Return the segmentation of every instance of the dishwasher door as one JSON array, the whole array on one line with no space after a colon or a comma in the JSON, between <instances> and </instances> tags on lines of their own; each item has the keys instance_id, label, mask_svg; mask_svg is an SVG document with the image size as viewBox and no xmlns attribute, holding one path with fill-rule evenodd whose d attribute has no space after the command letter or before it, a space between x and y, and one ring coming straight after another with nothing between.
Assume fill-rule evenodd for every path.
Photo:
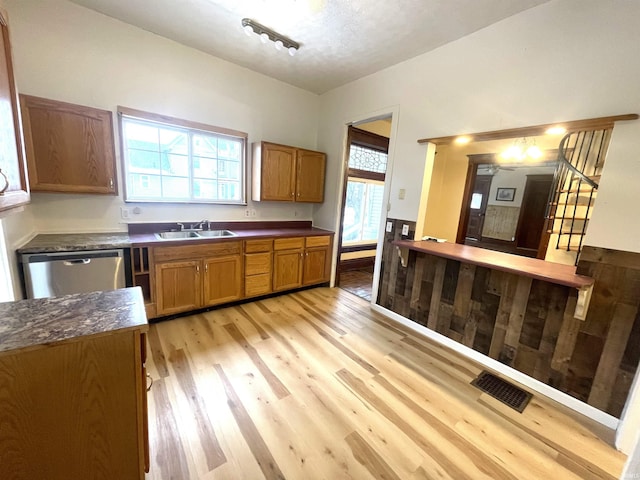
<instances>
[{"instance_id":1,"label":"dishwasher door","mask_svg":"<svg viewBox=\"0 0 640 480\"><path fill-rule=\"evenodd\" d=\"M40 298L87 292L111 290L125 287L125 264L123 250L101 250L97 251L88 251L23 255L22 259L27 298Z\"/></svg>"}]
</instances>

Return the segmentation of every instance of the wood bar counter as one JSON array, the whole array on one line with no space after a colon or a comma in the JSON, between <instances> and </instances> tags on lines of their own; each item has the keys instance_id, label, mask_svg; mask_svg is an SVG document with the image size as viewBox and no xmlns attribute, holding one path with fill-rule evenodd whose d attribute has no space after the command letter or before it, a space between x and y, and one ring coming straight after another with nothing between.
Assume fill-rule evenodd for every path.
<instances>
[{"instance_id":1,"label":"wood bar counter","mask_svg":"<svg viewBox=\"0 0 640 480\"><path fill-rule=\"evenodd\" d=\"M576 341L576 333L583 321L594 279L576 274L573 266L562 265L463 245L428 241L408 241L395 238L385 245L386 260L383 265L383 273L378 301L380 305L402 315L562 391L572 394L571 389L566 388L570 374L569 363Z\"/></svg>"}]
</instances>

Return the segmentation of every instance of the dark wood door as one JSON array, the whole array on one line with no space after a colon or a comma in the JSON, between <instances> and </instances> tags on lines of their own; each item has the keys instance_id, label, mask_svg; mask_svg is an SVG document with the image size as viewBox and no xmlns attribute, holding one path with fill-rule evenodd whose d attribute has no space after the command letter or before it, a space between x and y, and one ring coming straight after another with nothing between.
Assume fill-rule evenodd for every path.
<instances>
[{"instance_id":1,"label":"dark wood door","mask_svg":"<svg viewBox=\"0 0 640 480\"><path fill-rule=\"evenodd\" d=\"M488 200L492 177L489 175L478 175L475 180L474 186L468 207L469 211L469 217L466 232L466 239L472 240L481 241L482 237L482 231Z\"/></svg>"},{"instance_id":2,"label":"dark wood door","mask_svg":"<svg viewBox=\"0 0 640 480\"><path fill-rule=\"evenodd\" d=\"M549 194L553 181L553 175L528 175L522 201L516 234L516 245L518 249L525 249L537 252L544 234L545 234L545 215Z\"/></svg>"}]
</instances>

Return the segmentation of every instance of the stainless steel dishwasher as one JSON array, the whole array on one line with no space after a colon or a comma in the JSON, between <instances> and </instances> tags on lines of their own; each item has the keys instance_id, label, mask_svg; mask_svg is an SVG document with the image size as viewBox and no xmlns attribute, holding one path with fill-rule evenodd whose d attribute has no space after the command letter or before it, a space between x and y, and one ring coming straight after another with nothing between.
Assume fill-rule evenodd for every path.
<instances>
[{"instance_id":1,"label":"stainless steel dishwasher","mask_svg":"<svg viewBox=\"0 0 640 480\"><path fill-rule=\"evenodd\" d=\"M96 291L112 290L125 287L125 258L122 250L98 250L94 251L64 252L29 254L22 255L22 260L27 298L40 298Z\"/></svg>"}]
</instances>

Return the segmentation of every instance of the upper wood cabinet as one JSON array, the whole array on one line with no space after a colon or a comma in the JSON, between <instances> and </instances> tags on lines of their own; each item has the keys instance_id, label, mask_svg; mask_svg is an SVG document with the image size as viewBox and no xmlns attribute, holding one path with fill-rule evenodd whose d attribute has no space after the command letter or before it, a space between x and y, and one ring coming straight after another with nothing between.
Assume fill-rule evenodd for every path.
<instances>
[{"instance_id":1,"label":"upper wood cabinet","mask_svg":"<svg viewBox=\"0 0 640 480\"><path fill-rule=\"evenodd\" d=\"M14 77L7 19L6 13L0 9L0 101L5 107L0 110L0 172L0 200L0 211L5 210L28 203L30 199L23 145L22 128L21 130L18 99Z\"/></svg>"},{"instance_id":2,"label":"upper wood cabinet","mask_svg":"<svg viewBox=\"0 0 640 480\"><path fill-rule=\"evenodd\" d=\"M104 110L20 94L24 130L27 161L30 174L30 186L33 191L74 193L117 194L116 172L112 112Z\"/></svg>"},{"instance_id":3,"label":"upper wood cabinet","mask_svg":"<svg viewBox=\"0 0 640 480\"><path fill-rule=\"evenodd\" d=\"M325 153L265 142L253 143L252 198L256 201L277 201L322 203L324 199L324 192L326 157Z\"/></svg>"}]
</instances>

